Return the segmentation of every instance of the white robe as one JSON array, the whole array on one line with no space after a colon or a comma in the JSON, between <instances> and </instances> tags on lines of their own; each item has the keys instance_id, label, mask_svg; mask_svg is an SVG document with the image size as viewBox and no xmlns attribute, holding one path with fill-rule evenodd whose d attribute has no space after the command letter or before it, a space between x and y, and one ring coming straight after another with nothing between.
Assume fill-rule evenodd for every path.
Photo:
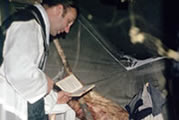
<instances>
[{"instance_id":1,"label":"white robe","mask_svg":"<svg viewBox=\"0 0 179 120\"><path fill-rule=\"evenodd\" d=\"M38 68L41 58L44 52L44 47L41 27L34 19L29 21L15 22L8 28L4 44L3 51L3 57L4 59L0 69L0 120L27 120L27 102L33 103L37 101L43 97L47 94L47 81L46 76L44 72ZM52 92L45 97L45 110L46 114L57 114L57 118L61 120L75 120L75 112L66 104L56 104L57 98L57 93ZM46 27L46 41L49 45L49 34L50 26L47 15L44 8L39 4L34 5L38 8L44 20Z\"/></svg>"},{"instance_id":2,"label":"white robe","mask_svg":"<svg viewBox=\"0 0 179 120\"><path fill-rule=\"evenodd\" d=\"M43 97L47 94L47 81L46 76L43 71L38 68L41 57L44 52L44 50L41 26L34 20L24 22L24 21L15 22L8 28L5 40L3 50L3 56L4 60L0 68L0 113L0 120L16 120L16 116L17 120L21 119L22 120L27 120L27 102L33 103L37 101ZM35 5L40 11L45 21L46 26L47 42L49 37L49 24L47 15L45 11L41 5ZM7 117L9 112L14 114L15 117L11 118Z\"/></svg>"}]
</instances>

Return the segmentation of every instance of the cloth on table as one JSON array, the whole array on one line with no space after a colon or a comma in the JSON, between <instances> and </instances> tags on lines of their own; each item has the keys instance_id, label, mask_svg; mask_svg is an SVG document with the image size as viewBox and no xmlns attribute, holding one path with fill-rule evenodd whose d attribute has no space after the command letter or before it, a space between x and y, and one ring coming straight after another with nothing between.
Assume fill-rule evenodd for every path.
<instances>
[{"instance_id":1,"label":"cloth on table","mask_svg":"<svg viewBox=\"0 0 179 120\"><path fill-rule=\"evenodd\" d=\"M158 119L162 120L163 118L162 113L161 115L162 107L165 103L165 99L162 96L159 90L158 90L151 85L152 84L146 83L148 84L144 85L143 90L139 91L139 93L135 95L129 104L125 107L129 114L129 119L132 120L158 120Z\"/></svg>"}]
</instances>

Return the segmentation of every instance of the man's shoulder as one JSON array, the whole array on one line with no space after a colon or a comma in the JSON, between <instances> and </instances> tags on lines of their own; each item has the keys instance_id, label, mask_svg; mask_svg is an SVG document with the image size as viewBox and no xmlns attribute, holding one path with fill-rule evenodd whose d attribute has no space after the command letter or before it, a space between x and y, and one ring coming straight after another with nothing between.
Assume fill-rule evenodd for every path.
<instances>
[{"instance_id":1,"label":"man's shoulder","mask_svg":"<svg viewBox=\"0 0 179 120\"><path fill-rule=\"evenodd\" d=\"M19 10L12 15L12 18L13 16L15 20L20 20L18 21L22 20L20 21L25 21L33 19L35 19L35 17L33 13L35 8L36 10L37 8L35 6L31 5L27 6L26 8Z\"/></svg>"},{"instance_id":2,"label":"man's shoulder","mask_svg":"<svg viewBox=\"0 0 179 120\"><path fill-rule=\"evenodd\" d=\"M30 8L34 6L29 6L26 8L18 10L12 14L4 21L3 20L2 26L2 30L4 30L8 28L9 28L10 25L14 22L25 22L36 18L34 16L32 13L29 9Z\"/></svg>"}]
</instances>

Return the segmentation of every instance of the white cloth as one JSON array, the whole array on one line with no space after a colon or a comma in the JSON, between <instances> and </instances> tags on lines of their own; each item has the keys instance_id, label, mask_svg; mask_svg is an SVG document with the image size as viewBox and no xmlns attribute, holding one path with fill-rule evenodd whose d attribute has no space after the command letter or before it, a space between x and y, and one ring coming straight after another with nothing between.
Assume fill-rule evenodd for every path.
<instances>
[{"instance_id":1,"label":"white cloth","mask_svg":"<svg viewBox=\"0 0 179 120\"><path fill-rule=\"evenodd\" d=\"M159 114L155 116L154 116L151 114L146 117L143 119L141 120L164 120L163 115L161 113Z\"/></svg>"},{"instance_id":2,"label":"white cloth","mask_svg":"<svg viewBox=\"0 0 179 120\"><path fill-rule=\"evenodd\" d=\"M56 104L57 100L57 93L53 91L51 91L49 95L46 96L44 100L45 100L45 110L46 114L56 114L56 120L75 120L76 115L74 111L72 110L74 109L69 108L71 107L67 105L69 104Z\"/></svg>"},{"instance_id":3,"label":"white cloth","mask_svg":"<svg viewBox=\"0 0 179 120\"><path fill-rule=\"evenodd\" d=\"M0 112L3 116L0 116L0 120L7 120L4 112L7 111L12 113L16 116L22 120L27 120L27 101L33 103L37 101L44 96L47 92L47 81L46 76L43 71L38 68L39 63L44 50L41 26L34 20L30 20L30 21L23 22L25 21L13 22L12 25L8 28L4 44L3 52L3 56L4 60L0 68L0 106L1 104ZM40 11L46 24L47 38L49 38L49 24L47 15L44 9L41 5L35 5Z\"/></svg>"}]
</instances>

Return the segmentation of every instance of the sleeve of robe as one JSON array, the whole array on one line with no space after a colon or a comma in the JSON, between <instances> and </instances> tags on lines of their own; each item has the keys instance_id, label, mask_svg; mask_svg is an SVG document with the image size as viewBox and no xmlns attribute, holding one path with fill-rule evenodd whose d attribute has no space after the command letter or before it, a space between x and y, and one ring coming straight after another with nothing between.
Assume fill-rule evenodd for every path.
<instances>
[{"instance_id":1,"label":"sleeve of robe","mask_svg":"<svg viewBox=\"0 0 179 120\"><path fill-rule=\"evenodd\" d=\"M4 66L4 70L5 76L8 81L17 92L18 93L25 99L31 103L35 102L44 96L47 92L47 81L46 76L43 71L38 68L39 62L44 51L42 34L41 33L41 29L39 25L37 24L35 20L30 20L32 21L24 22L14 22L7 31L6 37L5 39L3 55L4 60L3 62Z\"/></svg>"}]
</instances>

